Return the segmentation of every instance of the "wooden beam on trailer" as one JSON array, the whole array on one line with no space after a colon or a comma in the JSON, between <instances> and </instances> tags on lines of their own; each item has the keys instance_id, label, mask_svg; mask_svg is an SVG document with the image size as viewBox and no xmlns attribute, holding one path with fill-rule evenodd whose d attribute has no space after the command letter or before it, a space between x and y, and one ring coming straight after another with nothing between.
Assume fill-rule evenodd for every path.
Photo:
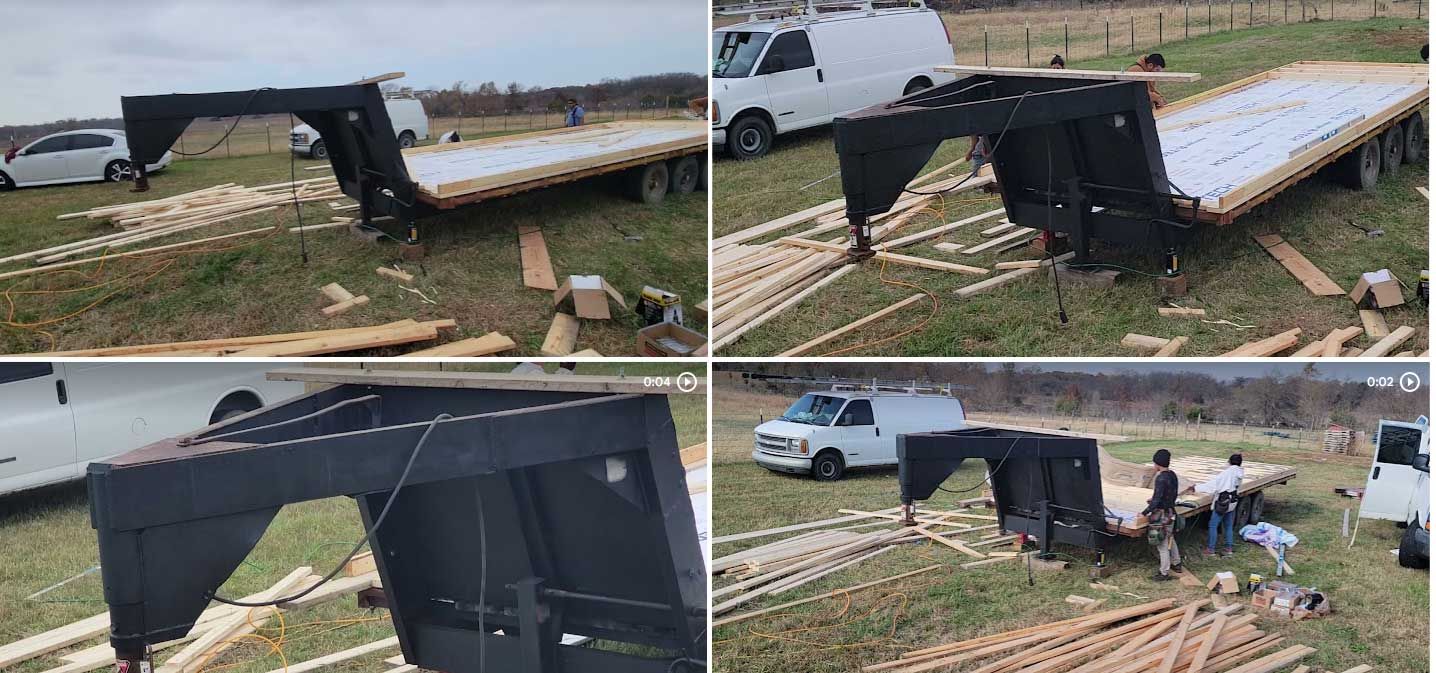
<instances>
[{"instance_id":1,"label":"wooden beam on trailer","mask_svg":"<svg viewBox=\"0 0 1436 673\"><path fill-rule=\"evenodd\" d=\"M963 65L937 65L933 71L962 75L981 75L1113 81L1143 81L1183 83L1195 82L1201 79L1200 73L1169 72L1140 72L1069 69L977 66Z\"/></svg>"}]
</instances>

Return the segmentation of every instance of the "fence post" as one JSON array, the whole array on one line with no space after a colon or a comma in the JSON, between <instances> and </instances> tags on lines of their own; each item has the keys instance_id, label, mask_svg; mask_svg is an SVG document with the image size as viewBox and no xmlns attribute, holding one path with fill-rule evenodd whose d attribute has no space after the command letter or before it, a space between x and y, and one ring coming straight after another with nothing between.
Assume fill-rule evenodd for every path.
<instances>
[{"instance_id":1,"label":"fence post","mask_svg":"<svg viewBox=\"0 0 1436 673\"><path fill-rule=\"evenodd\" d=\"M1132 14L1129 18L1130 35L1129 37L1131 54L1135 54L1135 14Z\"/></svg>"},{"instance_id":2,"label":"fence post","mask_svg":"<svg viewBox=\"0 0 1436 673\"><path fill-rule=\"evenodd\" d=\"M1211 34L1213 27L1213 17L1212 4L1211 0L1208 0L1208 33Z\"/></svg>"},{"instance_id":3,"label":"fence post","mask_svg":"<svg viewBox=\"0 0 1436 673\"><path fill-rule=\"evenodd\" d=\"M1064 60L1070 59L1070 44L1068 19L1064 16L1064 48L1063 50ZM1419 13L1419 3L1418 5L1418 15Z\"/></svg>"},{"instance_id":4,"label":"fence post","mask_svg":"<svg viewBox=\"0 0 1436 673\"><path fill-rule=\"evenodd\" d=\"M1289 0L1284 0L1284 11L1283 22L1284 24L1289 23Z\"/></svg>"},{"instance_id":5,"label":"fence post","mask_svg":"<svg viewBox=\"0 0 1436 673\"><path fill-rule=\"evenodd\" d=\"M1159 33L1159 46L1163 45L1163 15L1160 10L1158 14L1159 19L1158 23Z\"/></svg>"},{"instance_id":6,"label":"fence post","mask_svg":"<svg viewBox=\"0 0 1436 673\"><path fill-rule=\"evenodd\" d=\"M272 138L270 132L270 124L269 120L266 120L265 129L266 129L267 153L272 153Z\"/></svg>"},{"instance_id":7,"label":"fence post","mask_svg":"<svg viewBox=\"0 0 1436 673\"><path fill-rule=\"evenodd\" d=\"M989 35L988 28L985 24L983 28L984 44L984 67L990 66L989 57Z\"/></svg>"},{"instance_id":8,"label":"fence post","mask_svg":"<svg viewBox=\"0 0 1436 673\"><path fill-rule=\"evenodd\" d=\"M1372 17L1375 18L1377 17L1378 9L1378 5L1377 7L1378 0L1373 0L1373 13Z\"/></svg>"},{"instance_id":9,"label":"fence post","mask_svg":"<svg viewBox=\"0 0 1436 673\"><path fill-rule=\"evenodd\" d=\"M1105 29L1106 39L1105 37L1106 45L1106 53L1109 57L1111 53L1110 46L1110 17L1104 17Z\"/></svg>"},{"instance_id":10,"label":"fence post","mask_svg":"<svg viewBox=\"0 0 1436 673\"><path fill-rule=\"evenodd\" d=\"M1417 0L1417 14L1416 18L1418 19L1422 18L1422 4L1421 0Z\"/></svg>"},{"instance_id":11,"label":"fence post","mask_svg":"<svg viewBox=\"0 0 1436 673\"><path fill-rule=\"evenodd\" d=\"M1189 39L1190 35L1190 2L1183 2L1184 10L1184 39Z\"/></svg>"},{"instance_id":12,"label":"fence post","mask_svg":"<svg viewBox=\"0 0 1436 673\"><path fill-rule=\"evenodd\" d=\"M227 158L231 157L230 134L226 134L225 139L226 154Z\"/></svg>"},{"instance_id":13,"label":"fence post","mask_svg":"<svg viewBox=\"0 0 1436 673\"><path fill-rule=\"evenodd\" d=\"M1025 25L1026 57L1028 68L1032 67L1030 33L1030 23Z\"/></svg>"},{"instance_id":14,"label":"fence post","mask_svg":"<svg viewBox=\"0 0 1436 673\"><path fill-rule=\"evenodd\" d=\"M1234 29L1234 6L1235 0L1229 0L1229 31Z\"/></svg>"},{"instance_id":15,"label":"fence post","mask_svg":"<svg viewBox=\"0 0 1436 673\"><path fill-rule=\"evenodd\" d=\"M1249 0L1249 12L1248 23L1249 29L1253 24L1254 4L1254 0Z\"/></svg>"}]
</instances>

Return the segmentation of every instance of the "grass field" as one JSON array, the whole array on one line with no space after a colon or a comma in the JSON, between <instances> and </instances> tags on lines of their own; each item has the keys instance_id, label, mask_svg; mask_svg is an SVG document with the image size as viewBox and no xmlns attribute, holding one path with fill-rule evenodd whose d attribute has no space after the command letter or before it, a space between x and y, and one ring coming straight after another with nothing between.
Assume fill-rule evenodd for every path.
<instances>
[{"instance_id":1,"label":"grass field","mask_svg":"<svg viewBox=\"0 0 1436 673\"><path fill-rule=\"evenodd\" d=\"M862 562L792 592L759 600L739 608L740 612L807 597L939 563L948 568L852 594L850 606L841 600L819 601L769 616L714 630L714 671L754 673L845 671L896 658L902 651L1060 620L1080 613L1063 598L1071 594L1110 599L1106 607L1121 607L1144 602L1121 595L1097 595L1087 584L1088 555L1074 548L1058 548L1077 557L1069 571L1035 573L1030 587L1024 569L1016 563L963 571L956 566L969 559L946 547L909 545L883 555L882 562ZM1294 483L1268 491L1264 518L1294 532L1302 541L1287 554L1297 583L1326 590L1336 611L1326 618L1295 623L1262 618L1258 628L1286 635L1287 645L1306 644L1319 651L1301 663L1336 672L1365 663L1387 672L1416 673L1427 670L1429 634L1429 572L1400 568L1390 551L1398 545L1400 532L1392 523L1364 521L1352 549L1340 535L1342 510L1358 503L1332 494L1332 487L1364 484L1366 460L1232 443L1181 441L1146 441L1105 445L1117 458L1146 462L1157 446L1182 454L1221 457L1240 449L1250 460L1295 465L1300 473ZM834 517L838 508L876 510L898 505L898 484L894 470L862 471L830 484L766 471L751 462L751 431L760 409L780 407L784 402L718 385L714 389L714 534L718 536ZM1156 566L1155 553L1140 539L1121 543L1108 557L1116 572L1106 582L1151 599L1170 597L1185 601L1202 598L1206 592L1149 580ZM1205 521L1181 534L1181 548L1192 573L1205 580L1217 571L1232 570L1242 579L1253 571L1272 576L1272 558L1252 544L1239 543L1235 560L1203 560L1199 555L1206 529ZM983 469L968 462L943 485L952 490L967 488L983 479ZM782 538L773 537L719 545L713 552L719 556ZM942 510L963 497L939 492L927 505Z\"/></svg>"},{"instance_id":2,"label":"grass field","mask_svg":"<svg viewBox=\"0 0 1436 673\"><path fill-rule=\"evenodd\" d=\"M84 485L77 483L0 498L0 600L0 645L106 611L98 572L44 595L43 602L26 601L23 597L99 563L94 532L90 526ZM341 497L288 506L281 511L255 549L219 593L226 596L244 595L266 588L298 566L309 565L321 574L329 571L363 532L353 501ZM286 616L285 658L292 664L394 635L385 611L361 612L350 597ZM679 395L669 397L680 447L686 447L706 440L706 395ZM281 667L280 659L257 644L241 643L210 663L205 669L241 673L260 673ZM583 363L578 368L580 374L616 374L621 367L627 375L676 375L683 370L705 376L703 365ZM356 672L390 670L380 661L399 652L396 647L331 669ZM62 664L55 655L39 658L6 670L10 673L40 673ZM365 620L352 623L326 623L338 620ZM263 635L276 636L278 630L268 630ZM493 369L497 364L471 367ZM98 640L76 647L95 645Z\"/></svg>"},{"instance_id":3,"label":"grass field","mask_svg":"<svg viewBox=\"0 0 1436 673\"><path fill-rule=\"evenodd\" d=\"M553 315L552 293L523 286L516 229L523 224L542 227L556 276L598 273L633 303L645 284L679 293L690 307L707 297L706 194L671 195L657 206L644 206L623 197L615 176L602 176L448 212L420 222L429 255L420 262L400 264L418 277L415 285L439 304L431 306L373 271L399 261L397 244L387 239L372 244L338 228L305 233L310 262L301 264L299 235L286 232L238 239L240 244L223 251L109 261L101 270L81 266L85 274L44 274L0 281L0 290L12 303L0 307L0 352L46 351L224 337L379 324L402 319L454 318L460 327L453 339L500 331L518 342L517 355L537 354ZM57 221L56 216L100 206L163 197L227 182L256 186L290 180L290 159L286 153L199 161L180 161L153 177L149 194L131 194L127 184L101 183L32 188L0 193L0 257L113 232L109 224L85 219ZM584 321L577 346L613 356L634 354L638 315L616 308L612 321ZM274 225L294 226L294 209L288 208L155 240L157 245ZM329 302L318 289L331 281L372 299L369 304L330 320L319 312ZM326 222L334 214L324 202L303 205L304 223ZM298 170L299 180L321 174ZM384 356L414 348L376 352Z\"/></svg>"},{"instance_id":4,"label":"grass field","mask_svg":"<svg viewBox=\"0 0 1436 673\"><path fill-rule=\"evenodd\" d=\"M1300 183L1228 226L1206 228L1184 251L1190 295L1182 305L1206 308L1209 320L1227 319L1254 329L1159 318L1154 308L1163 304L1155 282L1129 273L1112 289L1102 290L1063 285L1062 294L1071 325L1060 328L1050 276L1040 274L968 300L957 300L952 291L973 281L969 276L872 263L838 281L721 351L728 356L770 356L906 298L915 290L882 282L886 279L913 284L932 292L939 302L934 315L928 302L827 344L816 353L862 345L930 321L903 339L849 351L845 355L1006 356L1132 355L1118 343L1129 332L1165 337L1191 336L1180 356L1215 355L1262 337L1301 327L1304 342L1325 336L1332 329L1360 323L1353 305L1345 298L1312 295L1252 241L1252 234L1279 233L1340 285L1350 288L1360 273L1387 267L1411 286L1427 262L1427 202L1414 189L1427 184L1428 168L1425 160L1384 177L1373 192L1355 192L1319 175ZM1161 87L1171 101L1297 60L1419 61L1417 50L1428 39L1425 21L1383 19L1359 22L1315 22L1214 34L1162 46L1171 70L1202 72L1200 82ZM836 177L802 190L838 170L829 127L779 137L769 157L740 163L719 154L714 164L714 235L720 236L842 196ZM968 192L951 197L934 212L913 219L901 233L910 233L999 207L998 197ZM943 240L973 244L977 232L963 229L948 236L906 248L903 253L990 268L997 261L1034 257L1026 248L1003 254L951 255L930 247ZM1135 250L1099 246L1095 251L1105 261L1147 271L1160 270L1155 256ZM1389 325L1425 326L1428 309L1416 300L1385 312ZM969 147L966 138L945 142L927 167L932 169L960 158ZM1125 56L1072 62L1074 68L1119 69L1131 61ZM1402 349L1427 349L1424 329ZM1354 224L1386 230L1381 238L1369 239ZM1351 345L1370 345L1363 335Z\"/></svg>"}]
</instances>

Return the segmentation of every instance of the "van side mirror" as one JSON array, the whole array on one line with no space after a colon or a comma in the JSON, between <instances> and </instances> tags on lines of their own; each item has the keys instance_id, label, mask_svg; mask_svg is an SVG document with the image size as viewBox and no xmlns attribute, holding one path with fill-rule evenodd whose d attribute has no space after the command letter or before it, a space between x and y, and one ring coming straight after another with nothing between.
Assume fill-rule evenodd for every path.
<instances>
[{"instance_id":1,"label":"van side mirror","mask_svg":"<svg viewBox=\"0 0 1436 673\"><path fill-rule=\"evenodd\" d=\"M1419 454L1413 458L1412 466L1414 469L1424 473L1429 473L1430 454Z\"/></svg>"}]
</instances>

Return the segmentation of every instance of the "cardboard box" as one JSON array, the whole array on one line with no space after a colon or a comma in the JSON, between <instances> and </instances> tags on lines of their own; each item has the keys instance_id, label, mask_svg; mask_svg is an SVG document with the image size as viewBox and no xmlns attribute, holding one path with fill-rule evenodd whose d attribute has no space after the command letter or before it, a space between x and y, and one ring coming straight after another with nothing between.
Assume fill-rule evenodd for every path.
<instances>
[{"instance_id":1,"label":"cardboard box","mask_svg":"<svg viewBox=\"0 0 1436 673\"><path fill-rule=\"evenodd\" d=\"M673 323L661 323L640 329L637 334L637 354L642 356L665 357L693 357L698 349L707 344L707 338L701 333Z\"/></svg>"},{"instance_id":2,"label":"cardboard box","mask_svg":"<svg viewBox=\"0 0 1436 673\"><path fill-rule=\"evenodd\" d=\"M1273 600L1276 596L1276 592L1269 589L1260 589L1252 594L1251 599L1251 604L1255 607L1261 609L1266 609L1271 607Z\"/></svg>"},{"instance_id":3,"label":"cardboard box","mask_svg":"<svg viewBox=\"0 0 1436 673\"><path fill-rule=\"evenodd\" d=\"M1384 308L1404 304L1404 299L1400 282L1388 269L1382 269L1378 271L1363 273L1349 296L1358 306L1376 308Z\"/></svg>"},{"instance_id":4,"label":"cardboard box","mask_svg":"<svg viewBox=\"0 0 1436 673\"><path fill-rule=\"evenodd\" d=\"M1207 587L1210 590L1215 590L1222 594L1236 594L1240 593L1240 587L1233 572L1227 571L1223 571L1215 574L1211 581L1208 582Z\"/></svg>"}]
</instances>

